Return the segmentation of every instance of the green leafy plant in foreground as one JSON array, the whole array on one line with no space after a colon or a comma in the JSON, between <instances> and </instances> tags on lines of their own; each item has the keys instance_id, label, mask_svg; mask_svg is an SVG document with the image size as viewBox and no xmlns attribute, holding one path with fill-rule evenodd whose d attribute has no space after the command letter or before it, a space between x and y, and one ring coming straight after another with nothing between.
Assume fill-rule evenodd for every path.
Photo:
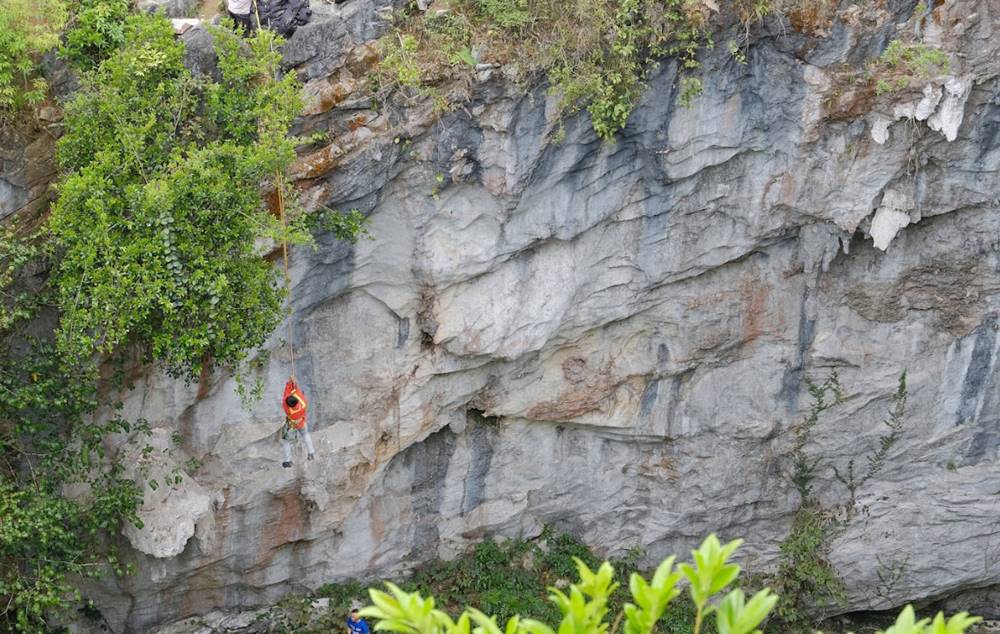
<instances>
[{"instance_id":1,"label":"green leafy plant in foreground","mask_svg":"<svg viewBox=\"0 0 1000 634\"><path fill-rule=\"evenodd\" d=\"M580 580L565 591L550 587L550 600L558 607L563 620L556 629L536 620L514 616L501 628L495 619L474 608L467 608L456 621L435 606L434 598L424 598L418 593L409 593L392 584L386 584L388 591L370 590L373 606L363 609L361 614L378 619L376 630L425 634L466 633L474 631L486 634L510 634L601 633L609 631L607 620L609 599L617 588L614 568L607 561L594 570L578 558L574 559ZM697 611L694 633L700 633L705 617L716 614L715 625L720 634L751 634L765 618L777 599L766 588L747 601L741 590L731 590L717 605L709 602L736 579L740 567L727 560L740 544L739 540L724 545L712 534L694 554L694 564L683 564L676 568L672 557L663 562L649 580L635 572L629 578L632 601L625 604L615 621L615 630L620 626L630 634L649 633L664 615L670 602L680 594L678 583L685 577L690 583L690 594Z\"/></svg>"},{"instance_id":2,"label":"green leafy plant in foreground","mask_svg":"<svg viewBox=\"0 0 1000 634\"><path fill-rule=\"evenodd\" d=\"M748 600L742 589L725 590L737 581L741 566L729 561L743 541L735 540L723 545L715 535L710 535L693 554L693 562L674 566L675 557L666 558L649 580L634 572L629 578L631 599L609 624L608 602L617 587L614 568L607 561L594 570L580 559L575 559L579 580L565 590L550 588L550 601L557 606L562 620L555 626L516 614L501 626L497 619L469 606L455 619L437 607L433 597L424 597L418 592L408 592L391 583L386 584L386 591L370 589L372 605L360 611L363 616L376 619L375 630L411 634L606 634L651 634L667 613L671 602L681 594L679 583L683 576L689 583L688 593L698 612L691 633L700 634L711 616L718 634L758 634L779 598L768 589L762 589ZM963 612L947 619L940 613L933 619L916 620L913 608L907 605L893 625L882 634L960 634L982 619Z\"/></svg>"}]
</instances>

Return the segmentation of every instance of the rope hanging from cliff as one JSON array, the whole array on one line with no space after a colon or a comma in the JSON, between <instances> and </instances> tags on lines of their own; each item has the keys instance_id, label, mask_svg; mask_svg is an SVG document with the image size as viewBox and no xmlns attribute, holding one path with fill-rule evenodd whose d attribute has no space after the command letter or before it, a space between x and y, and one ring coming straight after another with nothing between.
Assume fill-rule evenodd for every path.
<instances>
[{"instance_id":1,"label":"rope hanging from cliff","mask_svg":"<svg viewBox=\"0 0 1000 634\"><path fill-rule=\"evenodd\" d=\"M283 232L282 237L282 251L285 292L289 299L289 306L291 303L291 280L289 270L289 259L288 255L287 230L283 189L284 183L281 172L275 174L277 204ZM288 316L287 335L287 343L291 367L291 378L297 381L296 368L296 360L293 339L293 317L291 309Z\"/></svg>"},{"instance_id":2,"label":"rope hanging from cliff","mask_svg":"<svg viewBox=\"0 0 1000 634\"><path fill-rule=\"evenodd\" d=\"M284 191L284 179L281 170L276 170L275 175L275 183L278 211L282 226L282 252L285 293L289 300L289 312L287 328L287 344L291 367L291 377L293 381L297 381L296 360L294 345L294 330L293 317L291 309L291 280L289 270L289 264L287 234L287 224L285 210ZM257 29L262 27L259 8L257 0L253 0L252 6L257 19Z\"/></svg>"}]
</instances>

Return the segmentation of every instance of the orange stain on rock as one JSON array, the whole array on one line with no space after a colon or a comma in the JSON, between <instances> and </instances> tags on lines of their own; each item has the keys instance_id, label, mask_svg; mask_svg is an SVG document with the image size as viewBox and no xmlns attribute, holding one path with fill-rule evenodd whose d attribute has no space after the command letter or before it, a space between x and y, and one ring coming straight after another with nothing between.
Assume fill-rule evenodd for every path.
<instances>
[{"instance_id":1,"label":"orange stain on rock","mask_svg":"<svg viewBox=\"0 0 1000 634\"><path fill-rule=\"evenodd\" d=\"M326 175L340 165L340 159L346 154L345 150L336 144L331 144L315 152L301 157L295 161L289 170L289 177L294 180L311 179Z\"/></svg>"},{"instance_id":2,"label":"orange stain on rock","mask_svg":"<svg viewBox=\"0 0 1000 634\"><path fill-rule=\"evenodd\" d=\"M307 513L298 489L298 481L296 480L279 492L271 508L276 508L276 513L268 513L273 516L268 518L263 523L263 529L258 549L258 556L254 566L258 568L266 567L273 559L278 550L301 539L305 532L306 518Z\"/></svg>"},{"instance_id":3,"label":"orange stain on rock","mask_svg":"<svg viewBox=\"0 0 1000 634\"><path fill-rule=\"evenodd\" d=\"M526 419L540 421L562 421L574 419L598 409L603 401L614 393L620 383L605 374L587 381L580 386L564 392L555 400L542 402L535 405L525 414Z\"/></svg>"},{"instance_id":4,"label":"orange stain on rock","mask_svg":"<svg viewBox=\"0 0 1000 634\"><path fill-rule=\"evenodd\" d=\"M767 331L769 318L768 303L770 292L770 287L748 279L742 285L740 291L742 303L742 338L745 343L756 339Z\"/></svg>"},{"instance_id":5,"label":"orange stain on rock","mask_svg":"<svg viewBox=\"0 0 1000 634\"><path fill-rule=\"evenodd\" d=\"M348 122L348 126L349 130L353 132L366 125L367 120L364 114L358 114L351 118Z\"/></svg>"}]
</instances>

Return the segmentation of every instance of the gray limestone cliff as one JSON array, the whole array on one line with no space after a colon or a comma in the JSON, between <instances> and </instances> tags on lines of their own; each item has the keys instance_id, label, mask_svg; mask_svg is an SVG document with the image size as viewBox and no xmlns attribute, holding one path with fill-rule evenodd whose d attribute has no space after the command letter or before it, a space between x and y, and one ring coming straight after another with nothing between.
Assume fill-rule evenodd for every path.
<instances>
[{"instance_id":1,"label":"gray limestone cliff","mask_svg":"<svg viewBox=\"0 0 1000 634\"><path fill-rule=\"evenodd\" d=\"M949 74L908 93L876 95L840 91L837 77L845 65L860 68L899 33L915 28L914 2L845 3L827 35L803 34L776 20L759 27L743 65L719 47L703 56L704 93L688 108L677 106L677 67L667 60L654 72L640 103L614 142L601 142L583 115L559 122L543 86L524 92L496 69L480 71L461 106L438 117L430 104L393 102L376 111L361 89L374 55L368 42L384 31L389 0L353 0L339 6L314 3L315 18L286 44L286 63L304 77L309 104L300 130L327 132L329 143L302 156L294 171L307 207L357 208L370 216L372 238L352 247L321 236L318 247L292 249L292 318L275 333L256 375L267 387L262 401L245 410L230 376L207 376L193 386L153 373L140 378L123 414L154 426L151 473L185 472L184 484L146 492L143 530L130 528L123 537L137 574L89 586L89 595L116 631L137 632L196 613L261 605L329 581L401 573L431 558L454 556L482 537L537 535L546 523L571 532L607 555L642 547L649 563L693 547L707 533L746 538L745 557L757 571L774 563L799 499L789 477L790 429L810 404L804 381L838 371L847 399L823 415L808 449L822 459L816 490L831 508L847 497L832 471L873 452L900 373L907 371L910 398L903 434L880 473L857 492L860 509L831 540L830 559L850 590L841 611L893 608L911 600L948 599L989 613L1000 585L1000 41L1000 1L938 1L919 37L952 55ZM278 396L292 365L283 341L290 336L297 352L296 372L308 395L318 459L308 463L300 446L292 469L281 468ZM30 198L30 177L0 186L15 191L14 203ZM878 566L903 567L905 575L887 585ZM115 451L138 452L137 443L120 438L110 443Z\"/></svg>"}]
</instances>

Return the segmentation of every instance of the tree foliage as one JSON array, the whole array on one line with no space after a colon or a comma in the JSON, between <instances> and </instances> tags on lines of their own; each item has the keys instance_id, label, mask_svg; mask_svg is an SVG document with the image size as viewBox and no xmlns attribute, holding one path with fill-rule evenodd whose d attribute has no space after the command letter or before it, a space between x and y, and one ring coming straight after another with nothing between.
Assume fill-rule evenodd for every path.
<instances>
[{"instance_id":1,"label":"tree foliage","mask_svg":"<svg viewBox=\"0 0 1000 634\"><path fill-rule=\"evenodd\" d=\"M125 46L84 79L84 87L66 107L66 132L59 144L59 161L66 173L50 224L63 253L59 265L60 347L74 356L109 352L123 345L136 344L175 375L197 376L207 355L216 363L234 365L263 342L282 317L283 291L273 268L263 260L255 241L291 237L262 202L260 190L282 186L281 174L294 158L295 141L287 131L301 107L298 84L293 74L278 78L278 37L263 29L245 45L231 30L214 30L221 81L192 76L183 65L183 50L166 19L135 14L126 21Z\"/></svg>"},{"instance_id":2,"label":"tree foliage","mask_svg":"<svg viewBox=\"0 0 1000 634\"><path fill-rule=\"evenodd\" d=\"M74 4L60 53L77 67L85 70L94 68L125 43L125 23L131 11L132 0L78 0Z\"/></svg>"},{"instance_id":3,"label":"tree foliage","mask_svg":"<svg viewBox=\"0 0 1000 634\"><path fill-rule=\"evenodd\" d=\"M24 106L38 103L46 96L47 84L38 72L38 62L41 55L59 44L59 34L66 20L67 14L63 0L4 0L0 5L0 124L6 122Z\"/></svg>"},{"instance_id":4,"label":"tree foliage","mask_svg":"<svg viewBox=\"0 0 1000 634\"><path fill-rule=\"evenodd\" d=\"M51 340L32 334L38 322L51 313L52 284L44 279L50 255L37 235L21 237L9 226L0 228L0 421L0 629L44 630L46 614L76 595L68 578L122 569L104 547L104 536L126 519L139 523L134 511L142 496L136 484L123 477L122 468L107 455L103 440L108 433L133 433L135 427L116 417L109 420L95 420L92 416L97 406L96 367L60 356Z\"/></svg>"}]
</instances>

